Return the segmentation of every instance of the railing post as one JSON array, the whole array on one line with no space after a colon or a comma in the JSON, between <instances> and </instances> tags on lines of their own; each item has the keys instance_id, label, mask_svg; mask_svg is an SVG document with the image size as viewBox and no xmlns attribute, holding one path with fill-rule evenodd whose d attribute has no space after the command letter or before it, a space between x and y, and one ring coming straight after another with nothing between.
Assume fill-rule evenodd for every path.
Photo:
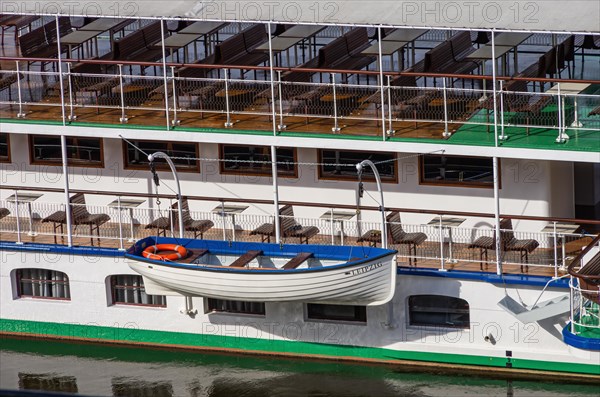
<instances>
[{"instance_id":1,"label":"railing post","mask_svg":"<svg viewBox=\"0 0 600 397\"><path fill-rule=\"evenodd\" d=\"M172 122L170 123L174 126L180 125L180 121L177 116L177 101L176 82L175 67L171 65L172 78L173 100L173 112L174 116ZM169 99L165 98L165 102Z\"/></svg>"},{"instance_id":2,"label":"railing post","mask_svg":"<svg viewBox=\"0 0 600 397\"><path fill-rule=\"evenodd\" d=\"M503 88L504 82L505 81L501 80L499 81L500 87L499 93L500 99L500 129L501 135L497 138L500 140L505 140L508 138L505 134L504 112L504 103Z\"/></svg>"},{"instance_id":3,"label":"railing post","mask_svg":"<svg viewBox=\"0 0 600 397\"><path fill-rule=\"evenodd\" d=\"M73 221L72 216L72 212L70 200L69 183L68 165L67 146L67 141L65 135L61 135L61 152L62 160L63 176L65 179L64 185L65 203L66 208L65 210L67 226L67 238L68 246L72 248L73 242L73 238L72 227Z\"/></svg>"},{"instance_id":4,"label":"railing post","mask_svg":"<svg viewBox=\"0 0 600 397\"><path fill-rule=\"evenodd\" d=\"M439 228L440 244L441 266L440 271L446 271L445 266L444 244L444 235L443 220L443 216L439 214Z\"/></svg>"},{"instance_id":5,"label":"railing post","mask_svg":"<svg viewBox=\"0 0 600 397\"><path fill-rule=\"evenodd\" d=\"M556 140L557 143L562 143L569 139L569 137L566 133L566 129L564 115L565 117L564 110L565 105L564 98L561 97L561 84L557 83L557 99L558 121L558 126L559 134Z\"/></svg>"},{"instance_id":6,"label":"railing post","mask_svg":"<svg viewBox=\"0 0 600 397\"><path fill-rule=\"evenodd\" d=\"M119 120L122 124L126 123L128 122L128 118L126 115L125 110L124 89L123 79L122 64L118 64L119 76L120 102L121 100L121 116Z\"/></svg>"},{"instance_id":7,"label":"railing post","mask_svg":"<svg viewBox=\"0 0 600 397\"><path fill-rule=\"evenodd\" d=\"M77 117L74 113L73 94L72 83L71 66L71 62L68 62L67 65L68 84L69 94L69 102L70 112L68 118L69 121L75 121Z\"/></svg>"},{"instance_id":8,"label":"railing post","mask_svg":"<svg viewBox=\"0 0 600 397\"><path fill-rule=\"evenodd\" d=\"M570 294L570 330L573 335L575 331L574 321L574 317L575 309L574 310L575 303L574 299L575 299L574 287L573 282L574 284L574 279L571 275L569 284Z\"/></svg>"},{"instance_id":9,"label":"railing post","mask_svg":"<svg viewBox=\"0 0 600 397\"><path fill-rule=\"evenodd\" d=\"M288 127L284 124L283 107L283 99L282 86L281 71L277 70L278 78L278 84L279 106L279 124L277 125L277 129L281 131L282 130L284 130Z\"/></svg>"},{"instance_id":10,"label":"railing post","mask_svg":"<svg viewBox=\"0 0 600 397\"><path fill-rule=\"evenodd\" d=\"M162 61L163 81L164 93L165 109L166 127L168 132L171 128L171 124L169 120L168 92L169 91L168 86L167 68L166 57L166 52L164 40L165 40L165 26L166 22L162 19L160 19L161 33L161 41Z\"/></svg>"},{"instance_id":11,"label":"railing post","mask_svg":"<svg viewBox=\"0 0 600 397\"><path fill-rule=\"evenodd\" d=\"M331 208L330 211L330 218L331 236L331 244L332 246L335 245L335 241L334 237L335 233L334 223L333 212L333 208Z\"/></svg>"},{"instance_id":12,"label":"railing post","mask_svg":"<svg viewBox=\"0 0 600 397\"><path fill-rule=\"evenodd\" d=\"M22 91L21 87L20 70L19 61L16 61L17 84L18 92L18 105L19 109L17 114L17 118L23 118L25 117L25 113L23 112L22 101Z\"/></svg>"},{"instance_id":13,"label":"railing post","mask_svg":"<svg viewBox=\"0 0 600 397\"><path fill-rule=\"evenodd\" d=\"M393 108L392 99L391 76L387 74L387 88L388 96L387 94L388 106L388 127L387 132L386 130L387 135L391 135L395 134L395 130L393 130L392 121L392 112ZM382 118L383 118L382 122L385 122L383 111L384 106L382 101Z\"/></svg>"},{"instance_id":14,"label":"railing post","mask_svg":"<svg viewBox=\"0 0 600 397\"><path fill-rule=\"evenodd\" d=\"M556 221L553 221L553 230L554 250L554 278L558 278L558 249L557 245L558 241L557 240L557 236Z\"/></svg>"},{"instance_id":15,"label":"railing post","mask_svg":"<svg viewBox=\"0 0 600 397\"><path fill-rule=\"evenodd\" d=\"M448 106L447 97L447 86L446 77L443 77L442 81L443 83L443 92L444 124L444 128L443 137L446 138L450 137L452 135L449 131L448 124L448 111L447 104Z\"/></svg>"},{"instance_id":16,"label":"railing post","mask_svg":"<svg viewBox=\"0 0 600 397\"><path fill-rule=\"evenodd\" d=\"M117 204L118 216L119 236L119 248L120 250L124 250L123 236L122 221L122 215L121 200L121 196L117 196Z\"/></svg>"},{"instance_id":17,"label":"railing post","mask_svg":"<svg viewBox=\"0 0 600 397\"><path fill-rule=\"evenodd\" d=\"M225 91L226 113L226 121L223 125L227 128L233 127L233 123L231 122L230 105L229 91L228 74L228 69L224 68L224 79Z\"/></svg>"},{"instance_id":18,"label":"railing post","mask_svg":"<svg viewBox=\"0 0 600 397\"><path fill-rule=\"evenodd\" d=\"M15 196L14 194L15 200L15 211L16 215L17 235L17 244L23 244L21 236L20 220L20 216L19 212L20 212L18 195L18 191L16 189L15 192Z\"/></svg>"},{"instance_id":19,"label":"railing post","mask_svg":"<svg viewBox=\"0 0 600 397\"><path fill-rule=\"evenodd\" d=\"M390 128L386 132L385 123L385 115L384 92L384 80L383 67L382 44L382 27L378 26L377 30L378 44L378 58L379 80L379 84L381 107L382 137L383 141L386 141L388 135L391 135L391 121L390 124ZM391 111L391 106L390 95L388 92L388 102L390 106L389 110ZM390 80L388 75L387 83L389 91ZM392 65L393 63L393 53L392 55ZM367 83L369 79L367 74Z\"/></svg>"},{"instance_id":20,"label":"railing post","mask_svg":"<svg viewBox=\"0 0 600 397\"><path fill-rule=\"evenodd\" d=\"M339 132L340 130L338 122L337 102L336 87L335 78L335 74L331 72L330 78L331 76L333 95L333 99L334 121L334 127L332 127L332 132L335 133Z\"/></svg>"},{"instance_id":21,"label":"railing post","mask_svg":"<svg viewBox=\"0 0 600 397\"><path fill-rule=\"evenodd\" d=\"M223 240L225 241L227 240L226 231L226 215L224 207L224 202L225 201L221 200L221 210L222 224Z\"/></svg>"}]
</instances>

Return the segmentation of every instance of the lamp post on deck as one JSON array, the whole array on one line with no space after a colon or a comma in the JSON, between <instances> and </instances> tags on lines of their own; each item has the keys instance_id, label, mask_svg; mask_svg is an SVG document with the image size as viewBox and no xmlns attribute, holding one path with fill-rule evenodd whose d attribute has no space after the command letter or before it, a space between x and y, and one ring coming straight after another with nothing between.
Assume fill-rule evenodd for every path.
<instances>
[{"instance_id":1,"label":"lamp post on deck","mask_svg":"<svg viewBox=\"0 0 600 397\"><path fill-rule=\"evenodd\" d=\"M359 181L360 181L364 167L369 166L372 170L374 174L376 180L377 188L380 194L380 208L382 219L381 228L381 232L382 248L386 249L388 248L387 233L387 228L385 212L384 200L382 187L381 180L379 173L375 165L372 161L368 160L364 160L361 162L355 165L358 173Z\"/></svg>"},{"instance_id":2,"label":"lamp post on deck","mask_svg":"<svg viewBox=\"0 0 600 397\"><path fill-rule=\"evenodd\" d=\"M169 166L175 179L177 191L178 206L179 232L180 238L184 238L183 212L182 207L182 198L179 179L175 166L171 158L166 154L162 152L155 152L155 153L148 155L148 160L152 165L156 158L161 158L165 159ZM155 175L155 181L157 187L158 185L158 179ZM156 175L153 167L152 169L154 174Z\"/></svg>"}]
</instances>

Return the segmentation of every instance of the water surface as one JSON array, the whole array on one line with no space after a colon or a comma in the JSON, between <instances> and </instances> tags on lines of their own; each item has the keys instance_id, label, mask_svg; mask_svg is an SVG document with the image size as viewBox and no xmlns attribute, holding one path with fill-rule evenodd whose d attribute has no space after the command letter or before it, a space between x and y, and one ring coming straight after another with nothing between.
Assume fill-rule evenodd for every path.
<instances>
[{"instance_id":1,"label":"water surface","mask_svg":"<svg viewBox=\"0 0 600 397\"><path fill-rule=\"evenodd\" d=\"M192 352L170 351L86 344L60 343L53 341L25 340L1 338L0 343L0 389L14 389L60 391L95 396L128 396L132 397L169 396L251 397L290 396L328 397L393 396L421 397L428 396L598 396L599 386L498 380L478 378L471 375L453 376L429 373L404 372L401 368L387 366L355 365L338 363Z\"/></svg>"}]
</instances>

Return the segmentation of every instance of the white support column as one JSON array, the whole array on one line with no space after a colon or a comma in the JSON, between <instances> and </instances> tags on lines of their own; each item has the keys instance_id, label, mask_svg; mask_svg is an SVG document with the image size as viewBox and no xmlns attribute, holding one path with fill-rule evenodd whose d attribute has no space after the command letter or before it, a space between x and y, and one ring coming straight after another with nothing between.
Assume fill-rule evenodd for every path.
<instances>
[{"instance_id":1,"label":"white support column","mask_svg":"<svg viewBox=\"0 0 600 397\"><path fill-rule=\"evenodd\" d=\"M273 63L274 59L272 47L272 26L270 22L267 24L268 32L268 37L269 59L269 66L270 82L272 110L272 125L273 135L276 136L278 129L285 129L285 126L283 124L283 119L278 127L276 120L275 86L275 72L273 67ZM281 105L281 87L279 90L280 95L279 100ZM279 71L279 80L281 79L281 75ZM280 117L283 117L281 113Z\"/></svg>"},{"instance_id":2,"label":"white support column","mask_svg":"<svg viewBox=\"0 0 600 397\"><path fill-rule=\"evenodd\" d=\"M176 78L175 67L171 66L172 83L173 97L173 118L172 122L171 122L173 126L176 126L180 124L180 120L178 119L177 112L178 101L177 100L176 82Z\"/></svg>"},{"instance_id":3,"label":"white support column","mask_svg":"<svg viewBox=\"0 0 600 397\"><path fill-rule=\"evenodd\" d=\"M64 95L64 87L63 76L62 63L61 44L60 39L61 35L60 30L59 18L58 13L55 17L57 40L57 58L59 78L60 89L61 93L60 97L61 101L61 110L62 116L63 126L66 126L66 115Z\"/></svg>"},{"instance_id":4,"label":"white support column","mask_svg":"<svg viewBox=\"0 0 600 397\"><path fill-rule=\"evenodd\" d=\"M388 93L389 104L390 114L390 125L388 130L386 132L385 122L386 118L385 113L384 78L383 69L382 46L382 29L380 25L377 29L378 37L378 50L379 72L379 82L381 110L382 132L382 140L386 142L387 134L392 134L391 117L391 93ZM390 90L389 79L388 75L388 90Z\"/></svg>"},{"instance_id":5,"label":"white support column","mask_svg":"<svg viewBox=\"0 0 600 397\"><path fill-rule=\"evenodd\" d=\"M69 181L68 168L68 157L66 137L63 133L61 136L61 149L62 165L64 181L64 190L66 207L65 207L67 235L67 243L69 247L73 247L72 224L72 209L70 203ZM57 44L58 64L59 80L61 95L60 94L63 126L66 126L66 116L64 96L64 87L62 65L62 59L60 39L61 35L60 30L59 17L57 14L55 18L57 33Z\"/></svg>"},{"instance_id":6,"label":"white support column","mask_svg":"<svg viewBox=\"0 0 600 397\"><path fill-rule=\"evenodd\" d=\"M69 181L68 168L67 146L66 137L65 135L61 135L61 143L62 163L64 182L64 187L66 207L65 208L67 228L67 238L68 246L71 247L73 246L72 226L72 209L70 203Z\"/></svg>"},{"instance_id":7,"label":"white support column","mask_svg":"<svg viewBox=\"0 0 600 397\"><path fill-rule=\"evenodd\" d=\"M165 25L165 21L162 19L160 19L161 29L161 45L163 65L162 70L163 68L164 91L165 113L167 130L171 130L171 125L169 113L168 96L169 89L168 84L166 57L166 52L164 43L165 33L164 29Z\"/></svg>"},{"instance_id":8,"label":"white support column","mask_svg":"<svg viewBox=\"0 0 600 397\"><path fill-rule=\"evenodd\" d=\"M494 192L494 199L495 221L495 232L496 240L495 238L496 261L497 275L502 275L502 249L501 242L500 219L500 210L499 187L499 180L500 172L498 158L493 156L493 170Z\"/></svg>"},{"instance_id":9,"label":"white support column","mask_svg":"<svg viewBox=\"0 0 600 397\"><path fill-rule=\"evenodd\" d=\"M279 207L278 184L278 172L276 151L276 147L272 145L271 148L272 180L273 178L272 188L273 186L274 204L275 228L275 240L277 244L281 244L281 235L279 213Z\"/></svg>"}]
</instances>

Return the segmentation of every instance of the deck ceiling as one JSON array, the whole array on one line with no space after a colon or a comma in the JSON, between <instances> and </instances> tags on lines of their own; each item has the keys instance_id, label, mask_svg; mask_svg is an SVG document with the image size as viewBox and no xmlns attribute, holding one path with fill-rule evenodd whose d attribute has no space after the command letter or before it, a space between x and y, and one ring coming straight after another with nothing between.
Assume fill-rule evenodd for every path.
<instances>
[{"instance_id":1,"label":"deck ceiling","mask_svg":"<svg viewBox=\"0 0 600 397\"><path fill-rule=\"evenodd\" d=\"M571 0L564 2L558 0L518 1L434 1L428 0L410 1L388 0L379 1L349 0L249 1L245 0L223 1L171 0L167 1L147 0L122 2L104 1L25 1L0 1L1 13L30 13L84 15L98 15L115 17L185 17L195 19L286 22L301 23L373 25L479 29L490 29L589 33L600 33L600 0Z\"/></svg>"}]
</instances>

